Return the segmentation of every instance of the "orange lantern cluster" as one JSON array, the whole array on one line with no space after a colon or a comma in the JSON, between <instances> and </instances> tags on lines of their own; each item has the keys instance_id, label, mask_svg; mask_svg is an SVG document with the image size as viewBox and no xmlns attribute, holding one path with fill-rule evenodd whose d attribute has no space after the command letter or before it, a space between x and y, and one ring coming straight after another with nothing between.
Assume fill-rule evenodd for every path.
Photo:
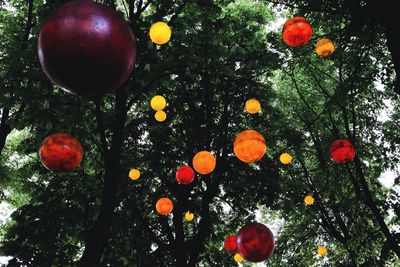
<instances>
[{"instance_id":1,"label":"orange lantern cluster","mask_svg":"<svg viewBox=\"0 0 400 267\"><path fill-rule=\"evenodd\" d=\"M254 130L245 130L238 134L233 144L234 152L238 159L244 162L249 163L256 162L260 160L264 155L266 151L267 147L266 142L263 136L258 132Z\"/></svg>"},{"instance_id":2,"label":"orange lantern cluster","mask_svg":"<svg viewBox=\"0 0 400 267\"><path fill-rule=\"evenodd\" d=\"M156 203L156 209L158 213L165 216L169 215L172 211L174 206L172 200L168 198L164 197L162 198L160 198Z\"/></svg>"},{"instance_id":3,"label":"orange lantern cluster","mask_svg":"<svg viewBox=\"0 0 400 267\"><path fill-rule=\"evenodd\" d=\"M192 162L193 164L194 169L200 174L207 175L205 174L210 174L215 169L216 165L216 159L212 153L208 151L202 151L197 153L194 157Z\"/></svg>"}]
</instances>

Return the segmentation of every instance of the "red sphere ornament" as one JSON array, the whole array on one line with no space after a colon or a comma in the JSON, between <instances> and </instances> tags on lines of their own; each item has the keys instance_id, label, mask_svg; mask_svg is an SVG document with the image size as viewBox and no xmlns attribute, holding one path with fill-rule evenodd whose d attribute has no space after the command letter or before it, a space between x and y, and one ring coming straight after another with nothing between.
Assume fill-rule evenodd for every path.
<instances>
[{"instance_id":1,"label":"red sphere ornament","mask_svg":"<svg viewBox=\"0 0 400 267\"><path fill-rule=\"evenodd\" d=\"M176 172L176 179L180 185L181 184L186 185L191 183L194 179L195 175L194 170L189 166L180 166Z\"/></svg>"},{"instance_id":2,"label":"red sphere ornament","mask_svg":"<svg viewBox=\"0 0 400 267\"><path fill-rule=\"evenodd\" d=\"M62 133L56 133L47 137L42 143L39 150L39 154L41 162L46 168L52 171L57 172L68 172L73 170L78 167L82 160L83 156L83 150L81 145L79 141L74 137L68 134Z\"/></svg>"},{"instance_id":3,"label":"red sphere ornament","mask_svg":"<svg viewBox=\"0 0 400 267\"><path fill-rule=\"evenodd\" d=\"M309 40L312 34L312 27L308 21L305 18L301 17L294 17L288 20L287 20L283 27L282 34L284 42L289 46L293 47L297 47L305 45Z\"/></svg>"},{"instance_id":4,"label":"red sphere ornament","mask_svg":"<svg viewBox=\"0 0 400 267\"><path fill-rule=\"evenodd\" d=\"M38 49L39 59L45 73L51 81L58 85L64 90L71 93L92 98L98 98L109 92L118 88L127 80L133 69L136 57L136 42L135 37L128 23L113 10L104 5L87 0L74 0L66 3L52 13L43 25L39 34Z\"/></svg>"},{"instance_id":5,"label":"red sphere ornament","mask_svg":"<svg viewBox=\"0 0 400 267\"><path fill-rule=\"evenodd\" d=\"M268 227L260 223L249 223L240 230L236 237L237 250L244 259L251 262L260 262L265 260L272 255L275 246L274 242L274 238L273 234Z\"/></svg>"},{"instance_id":6,"label":"red sphere ornament","mask_svg":"<svg viewBox=\"0 0 400 267\"><path fill-rule=\"evenodd\" d=\"M236 236L234 235L230 236L227 236L224 242L224 247L227 251L228 253L232 254L237 252L236 240Z\"/></svg>"},{"instance_id":7,"label":"red sphere ornament","mask_svg":"<svg viewBox=\"0 0 400 267\"><path fill-rule=\"evenodd\" d=\"M337 163L341 164L349 162L353 160L355 155L355 149L352 143L346 139L338 139L332 143L329 149L329 152L332 159Z\"/></svg>"}]
</instances>

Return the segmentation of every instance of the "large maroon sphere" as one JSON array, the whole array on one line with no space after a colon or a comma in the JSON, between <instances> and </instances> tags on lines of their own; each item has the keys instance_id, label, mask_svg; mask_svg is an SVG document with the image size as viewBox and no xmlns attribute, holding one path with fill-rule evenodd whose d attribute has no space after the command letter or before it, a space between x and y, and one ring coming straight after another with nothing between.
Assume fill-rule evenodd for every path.
<instances>
[{"instance_id":1,"label":"large maroon sphere","mask_svg":"<svg viewBox=\"0 0 400 267\"><path fill-rule=\"evenodd\" d=\"M234 235L230 236L227 236L224 242L224 247L228 252L232 254L237 252L236 240L236 236Z\"/></svg>"},{"instance_id":2,"label":"large maroon sphere","mask_svg":"<svg viewBox=\"0 0 400 267\"><path fill-rule=\"evenodd\" d=\"M103 5L87 0L77 0L68 2L53 12L47 19L40 31L38 46L38 53L43 70L50 79L64 90L74 94L88 97L97 98L119 87L127 80L133 69L136 57L136 42L135 37L128 23L113 10Z\"/></svg>"},{"instance_id":3,"label":"large maroon sphere","mask_svg":"<svg viewBox=\"0 0 400 267\"><path fill-rule=\"evenodd\" d=\"M341 163L339 164L346 163L352 161L355 155L355 149L352 143L346 139L338 139L332 143L329 149L330 154L332 159L337 163Z\"/></svg>"},{"instance_id":4,"label":"large maroon sphere","mask_svg":"<svg viewBox=\"0 0 400 267\"><path fill-rule=\"evenodd\" d=\"M194 175L194 170L189 166L181 166L176 172L176 180L177 180L179 184L184 184L182 185L190 184L194 179L195 173Z\"/></svg>"},{"instance_id":5,"label":"large maroon sphere","mask_svg":"<svg viewBox=\"0 0 400 267\"><path fill-rule=\"evenodd\" d=\"M237 251L242 257L248 261L253 262L260 262L265 260L272 255L274 248L274 238L273 234L268 227L260 223L250 223L243 227L239 232L236 237Z\"/></svg>"},{"instance_id":6,"label":"large maroon sphere","mask_svg":"<svg viewBox=\"0 0 400 267\"><path fill-rule=\"evenodd\" d=\"M81 145L79 141L74 137L68 134L64 133L56 133L47 137L42 143L39 149L39 153L40 159L43 165L48 169L55 172L66 172L71 171L78 167L82 160L83 156L83 150Z\"/></svg>"}]
</instances>

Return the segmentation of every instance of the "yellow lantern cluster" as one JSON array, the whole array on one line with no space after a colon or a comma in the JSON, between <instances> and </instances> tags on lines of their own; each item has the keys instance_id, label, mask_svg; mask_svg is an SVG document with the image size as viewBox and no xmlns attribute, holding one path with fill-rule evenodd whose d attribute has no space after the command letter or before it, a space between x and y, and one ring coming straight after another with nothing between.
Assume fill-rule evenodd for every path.
<instances>
[{"instance_id":1,"label":"yellow lantern cluster","mask_svg":"<svg viewBox=\"0 0 400 267\"><path fill-rule=\"evenodd\" d=\"M166 106L166 100L163 96L159 95L156 95L151 99L150 104L151 108L156 111L154 117L158 122L162 122L166 120L167 116L167 115L163 110Z\"/></svg>"},{"instance_id":2,"label":"yellow lantern cluster","mask_svg":"<svg viewBox=\"0 0 400 267\"><path fill-rule=\"evenodd\" d=\"M130 179L135 180L139 179L140 175L140 171L137 169L132 169L129 171L129 175Z\"/></svg>"},{"instance_id":3,"label":"yellow lantern cluster","mask_svg":"<svg viewBox=\"0 0 400 267\"><path fill-rule=\"evenodd\" d=\"M326 256L328 252L327 248L324 246L319 246L317 250L317 253L322 256Z\"/></svg>"},{"instance_id":4,"label":"yellow lantern cluster","mask_svg":"<svg viewBox=\"0 0 400 267\"><path fill-rule=\"evenodd\" d=\"M170 39L171 37L172 32L169 26L164 22L155 22L150 28L150 33L149 31L150 38L155 44L160 45L166 44Z\"/></svg>"},{"instance_id":5,"label":"yellow lantern cluster","mask_svg":"<svg viewBox=\"0 0 400 267\"><path fill-rule=\"evenodd\" d=\"M259 112L261 108L261 104L260 103L257 99L253 98L251 98L246 101L245 106L246 112L248 112L250 114L255 114Z\"/></svg>"},{"instance_id":6,"label":"yellow lantern cluster","mask_svg":"<svg viewBox=\"0 0 400 267\"><path fill-rule=\"evenodd\" d=\"M283 153L279 156L281 157L279 158L281 163L285 165L290 164L293 158L292 157L289 153Z\"/></svg>"},{"instance_id":7,"label":"yellow lantern cluster","mask_svg":"<svg viewBox=\"0 0 400 267\"><path fill-rule=\"evenodd\" d=\"M314 199L311 195L307 195L304 199L304 203L309 206L309 205L313 205L315 200Z\"/></svg>"},{"instance_id":8,"label":"yellow lantern cluster","mask_svg":"<svg viewBox=\"0 0 400 267\"><path fill-rule=\"evenodd\" d=\"M330 39L326 38L322 38L317 42L315 50L316 54L321 57L328 57L334 52L335 48L334 44L333 43Z\"/></svg>"},{"instance_id":9,"label":"yellow lantern cluster","mask_svg":"<svg viewBox=\"0 0 400 267\"><path fill-rule=\"evenodd\" d=\"M194 214L189 211L188 210L185 214L185 220L189 222L193 220L194 218Z\"/></svg>"},{"instance_id":10,"label":"yellow lantern cluster","mask_svg":"<svg viewBox=\"0 0 400 267\"><path fill-rule=\"evenodd\" d=\"M243 258L239 253L236 253L234 256L234 258L235 262L240 263L242 263L244 259Z\"/></svg>"}]
</instances>

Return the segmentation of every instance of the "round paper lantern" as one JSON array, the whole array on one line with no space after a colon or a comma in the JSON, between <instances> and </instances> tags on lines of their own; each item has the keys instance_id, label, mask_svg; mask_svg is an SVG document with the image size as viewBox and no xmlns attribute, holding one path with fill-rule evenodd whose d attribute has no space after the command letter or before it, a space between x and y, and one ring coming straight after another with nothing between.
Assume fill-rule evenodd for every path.
<instances>
[{"instance_id":1,"label":"round paper lantern","mask_svg":"<svg viewBox=\"0 0 400 267\"><path fill-rule=\"evenodd\" d=\"M310 24L305 18L301 17L294 17L288 20L287 20L283 27L283 29L282 33L284 42L289 46L293 47L297 47L305 45L309 40L312 34L312 28Z\"/></svg>"},{"instance_id":2,"label":"round paper lantern","mask_svg":"<svg viewBox=\"0 0 400 267\"><path fill-rule=\"evenodd\" d=\"M232 236L227 236L224 241L224 247L227 251L228 253L232 254L237 252L236 240L236 236L234 235L230 235Z\"/></svg>"},{"instance_id":3,"label":"round paper lantern","mask_svg":"<svg viewBox=\"0 0 400 267\"><path fill-rule=\"evenodd\" d=\"M234 152L238 159L242 161L247 163L256 162L260 160L264 155L266 151L267 147L266 142L263 136L258 132L254 130L245 130L238 134L234 142L233 146L234 148Z\"/></svg>"},{"instance_id":4,"label":"round paper lantern","mask_svg":"<svg viewBox=\"0 0 400 267\"><path fill-rule=\"evenodd\" d=\"M288 153L283 153L279 156L281 157L279 158L281 163L286 165L291 163L292 159L293 159L291 155Z\"/></svg>"},{"instance_id":5,"label":"round paper lantern","mask_svg":"<svg viewBox=\"0 0 400 267\"><path fill-rule=\"evenodd\" d=\"M173 202L168 198L161 198L157 201L156 205L156 209L158 213L165 216L171 213L173 209Z\"/></svg>"},{"instance_id":6,"label":"round paper lantern","mask_svg":"<svg viewBox=\"0 0 400 267\"><path fill-rule=\"evenodd\" d=\"M128 23L113 10L104 5L91 1L83 1L75 0L66 3L52 13L43 25L40 31L38 45L39 60L44 71L50 80L68 92L79 95L94 98L98 98L109 92L118 88L128 79L134 67L136 55L136 42L135 37Z\"/></svg>"},{"instance_id":7,"label":"round paper lantern","mask_svg":"<svg viewBox=\"0 0 400 267\"><path fill-rule=\"evenodd\" d=\"M71 171L78 167L82 160L83 156L83 150L81 145L79 141L74 137L68 134L64 133L56 133L47 137L42 143L39 149L39 156L42 164L48 169L55 172L66 172Z\"/></svg>"},{"instance_id":8,"label":"round paper lantern","mask_svg":"<svg viewBox=\"0 0 400 267\"><path fill-rule=\"evenodd\" d=\"M317 250L318 254L322 256L326 256L328 252L326 247L324 246L319 246Z\"/></svg>"},{"instance_id":9,"label":"round paper lantern","mask_svg":"<svg viewBox=\"0 0 400 267\"><path fill-rule=\"evenodd\" d=\"M349 162L353 160L355 155L355 149L352 143L346 139L338 139L332 143L329 149L329 152L332 159L337 163L341 164Z\"/></svg>"},{"instance_id":10,"label":"round paper lantern","mask_svg":"<svg viewBox=\"0 0 400 267\"><path fill-rule=\"evenodd\" d=\"M239 253L236 253L234 256L234 258L235 262L240 263L242 263L244 259L243 258Z\"/></svg>"},{"instance_id":11,"label":"round paper lantern","mask_svg":"<svg viewBox=\"0 0 400 267\"><path fill-rule=\"evenodd\" d=\"M185 220L189 222L193 220L194 218L194 214L189 211L188 210L185 214Z\"/></svg>"},{"instance_id":12,"label":"round paper lantern","mask_svg":"<svg viewBox=\"0 0 400 267\"><path fill-rule=\"evenodd\" d=\"M254 222L255 223L250 223L243 227L238 233L236 237L237 251L243 258L251 262L260 262L265 260L272 255L275 246L273 234L269 228L263 224Z\"/></svg>"},{"instance_id":13,"label":"round paper lantern","mask_svg":"<svg viewBox=\"0 0 400 267\"><path fill-rule=\"evenodd\" d=\"M150 37L153 42L159 45L161 45L165 44L169 41L171 37L171 33L172 33L170 28L166 23L162 22L155 22L150 28Z\"/></svg>"},{"instance_id":14,"label":"round paper lantern","mask_svg":"<svg viewBox=\"0 0 400 267\"><path fill-rule=\"evenodd\" d=\"M133 180L135 180L139 179L140 175L140 171L137 169L131 169L129 173L129 177Z\"/></svg>"},{"instance_id":15,"label":"round paper lantern","mask_svg":"<svg viewBox=\"0 0 400 267\"><path fill-rule=\"evenodd\" d=\"M155 118L158 122L162 122L166 120L167 114L163 111L157 111L154 116Z\"/></svg>"},{"instance_id":16,"label":"round paper lantern","mask_svg":"<svg viewBox=\"0 0 400 267\"><path fill-rule=\"evenodd\" d=\"M255 114L259 112L261 108L260 102L256 99L255 98L251 98L246 101L245 106L246 111L251 114Z\"/></svg>"},{"instance_id":17,"label":"round paper lantern","mask_svg":"<svg viewBox=\"0 0 400 267\"><path fill-rule=\"evenodd\" d=\"M328 57L334 52L335 48L334 44L333 43L330 39L326 38L322 38L317 42L315 50L318 56L323 57Z\"/></svg>"},{"instance_id":18,"label":"round paper lantern","mask_svg":"<svg viewBox=\"0 0 400 267\"><path fill-rule=\"evenodd\" d=\"M202 151L197 153L194 157L192 162L193 166L196 171L197 172L204 175L209 174L215 169L216 165L216 159L211 152L207 151Z\"/></svg>"},{"instance_id":19,"label":"round paper lantern","mask_svg":"<svg viewBox=\"0 0 400 267\"><path fill-rule=\"evenodd\" d=\"M177 180L179 184L183 184L184 185L189 184L193 181L195 176L194 171L191 167L187 166L180 166L176 172L176 180Z\"/></svg>"},{"instance_id":20,"label":"round paper lantern","mask_svg":"<svg viewBox=\"0 0 400 267\"><path fill-rule=\"evenodd\" d=\"M315 200L314 199L311 195L307 195L304 199L304 203L307 205L313 205Z\"/></svg>"},{"instance_id":21,"label":"round paper lantern","mask_svg":"<svg viewBox=\"0 0 400 267\"><path fill-rule=\"evenodd\" d=\"M166 100L163 96L159 95L155 95L151 100L150 104L153 110L158 111L159 111L163 110L166 106Z\"/></svg>"}]
</instances>

